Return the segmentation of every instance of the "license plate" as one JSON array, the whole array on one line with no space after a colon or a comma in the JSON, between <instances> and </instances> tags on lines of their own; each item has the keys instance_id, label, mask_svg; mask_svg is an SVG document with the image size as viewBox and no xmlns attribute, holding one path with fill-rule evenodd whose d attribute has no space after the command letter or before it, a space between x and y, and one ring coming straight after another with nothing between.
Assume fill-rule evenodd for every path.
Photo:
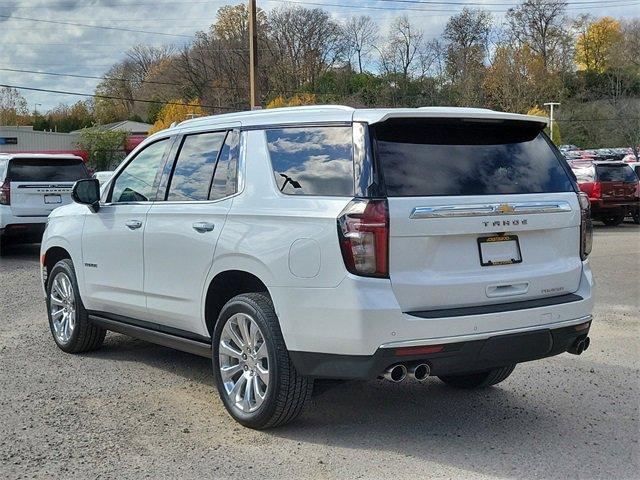
<instances>
[{"instance_id":1,"label":"license plate","mask_svg":"<svg viewBox=\"0 0 640 480\"><path fill-rule=\"evenodd\" d=\"M491 266L515 264L522 262L522 256L517 235L498 235L496 236L478 238L478 244L480 259L481 266Z\"/></svg>"},{"instance_id":2,"label":"license plate","mask_svg":"<svg viewBox=\"0 0 640 480\"><path fill-rule=\"evenodd\" d=\"M47 204L58 204L62 203L61 196L62 195L44 195L44 203Z\"/></svg>"}]
</instances>

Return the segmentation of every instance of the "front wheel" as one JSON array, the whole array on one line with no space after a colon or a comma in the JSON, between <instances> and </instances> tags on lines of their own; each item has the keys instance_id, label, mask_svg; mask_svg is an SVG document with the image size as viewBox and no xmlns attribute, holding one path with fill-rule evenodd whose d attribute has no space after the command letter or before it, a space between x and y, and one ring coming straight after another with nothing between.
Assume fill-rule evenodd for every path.
<instances>
[{"instance_id":1,"label":"front wheel","mask_svg":"<svg viewBox=\"0 0 640 480\"><path fill-rule=\"evenodd\" d=\"M89 319L80 297L73 262L69 259L63 259L55 264L48 276L46 300L50 327L54 340L60 349L68 353L77 353L95 350L101 346L106 334L106 330L92 323Z\"/></svg>"},{"instance_id":2,"label":"front wheel","mask_svg":"<svg viewBox=\"0 0 640 480\"><path fill-rule=\"evenodd\" d=\"M251 293L235 296L223 307L215 327L213 337L213 366L218 393L227 410L236 421L249 428L262 429L282 425L295 419L301 412L306 400L312 395L313 381L298 374L289 357L271 299L264 293Z\"/></svg>"},{"instance_id":3,"label":"front wheel","mask_svg":"<svg viewBox=\"0 0 640 480\"><path fill-rule=\"evenodd\" d=\"M466 389L470 389L485 388L499 383L506 379L511 374L515 368L515 364L507 366L493 369L488 371L476 373L456 375L439 376L439 379L449 386Z\"/></svg>"}]
</instances>

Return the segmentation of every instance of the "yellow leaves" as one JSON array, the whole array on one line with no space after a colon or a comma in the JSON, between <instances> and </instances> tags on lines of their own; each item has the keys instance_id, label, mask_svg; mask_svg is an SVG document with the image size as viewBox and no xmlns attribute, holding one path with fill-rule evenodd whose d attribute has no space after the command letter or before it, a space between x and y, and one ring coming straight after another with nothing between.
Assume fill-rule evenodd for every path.
<instances>
[{"instance_id":1,"label":"yellow leaves","mask_svg":"<svg viewBox=\"0 0 640 480\"><path fill-rule=\"evenodd\" d=\"M548 117L548 115L546 111L537 106L535 106L531 108L525 113L528 115L544 117Z\"/></svg>"},{"instance_id":2,"label":"yellow leaves","mask_svg":"<svg viewBox=\"0 0 640 480\"><path fill-rule=\"evenodd\" d=\"M158 118L149 131L149 134L151 134L170 127L173 122L180 122L187 119L205 115L206 114L199 101L192 101L187 103L181 104L182 100L175 100L164 106L159 113Z\"/></svg>"},{"instance_id":3,"label":"yellow leaves","mask_svg":"<svg viewBox=\"0 0 640 480\"><path fill-rule=\"evenodd\" d=\"M587 24L585 29L579 33L576 45L576 61L581 70L588 70L602 73L609 68L612 67L619 50L622 46L624 38L619 22L610 17L604 17L599 20Z\"/></svg>"},{"instance_id":4,"label":"yellow leaves","mask_svg":"<svg viewBox=\"0 0 640 480\"><path fill-rule=\"evenodd\" d=\"M308 105L312 105L316 104L316 98L315 94L309 93L299 93L287 100L281 94L273 100L267 104L266 108L268 109L285 107L296 106Z\"/></svg>"}]
</instances>

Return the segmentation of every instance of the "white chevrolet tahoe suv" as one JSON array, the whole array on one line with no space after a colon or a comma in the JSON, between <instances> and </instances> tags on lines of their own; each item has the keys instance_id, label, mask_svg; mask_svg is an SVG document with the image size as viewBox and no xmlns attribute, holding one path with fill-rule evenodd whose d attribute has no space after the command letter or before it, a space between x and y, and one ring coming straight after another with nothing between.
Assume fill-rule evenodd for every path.
<instances>
[{"instance_id":1,"label":"white chevrolet tahoe suv","mask_svg":"<svg viewBox=\"0 0 640 480\"><path fill-rule=\"evenodd\" d=\"M592 246L588 199L581 195L565 160L543 132L546 119L479 109L435 108L405 109L354 109L335 105L256 111L194 119L155 134L134 150L99 191L96 179L77 182L73 190L75 204L56 209L49 218L42 245L41 262L50 325L56 344L70 354L98 348L109 330L211 358L217 389L229 413L241 424L257 429L279 425L296 418L311 393L314 379L354 379L425 380L432 375L457 388L488 387L505 379L518 363L568 352L578 354L588 347L594 284L587 257Z\"/></svg>"},{"instance_id":2,"label":"white chevrolet tahoe suv","mask_svg":"<svg viewBox=\"0 0 640 480\"><path fill-rule=\"evenodd\" d=\"M0 153L0 255L4 254L7 243L16 243L39 242L45 228L47 217L53 209L72 202L71 197L72 188L76 180L89 178L89 174L81 157L73 155L25 153Z\"/></svg>"}]
</instances>

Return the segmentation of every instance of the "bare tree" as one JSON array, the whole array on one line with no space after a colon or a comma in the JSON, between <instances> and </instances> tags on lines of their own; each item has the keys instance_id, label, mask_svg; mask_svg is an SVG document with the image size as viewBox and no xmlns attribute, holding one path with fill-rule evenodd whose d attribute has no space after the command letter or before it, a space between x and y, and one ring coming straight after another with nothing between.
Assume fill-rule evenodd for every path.
<instances>
[{"instance_id":1,"label":"bare tree","mask_svg":"<svg viewBox=\"0 0 640 480\"><path fill-rule=\"evenodd\" d=\"M529 45L534 52L541 56L545 70L549 70L555 60L560 58L559 50L568 34L565 24L565 14L567 2L563 0L525 0L520 6L507 10L507 21L508 31L514 40L523 45Z\"/></svg>"},{"instance_id":2,"label":"bare tree","mask_svg":"<svg viewBox=\"0 0 640 480\"><path fill-rule=\"evenodd\" d=\"M446 60L446 71L454 87L460 104L467 105L481 104L482 92L482 84L485 72L484 62L488 52L489 37L492 27L492 21L490 13L484 10L472 10L465 7L460 13L451 17L445 27L443 37L447 41Z\"/></svg>"},{"instance_id":3,"label":"bare tree","mask_svg":"<svg viewBox=\"0 0 640 480\"><path fill-rule=\"evenodd\" d=\"M414 73L418 66L418 60L424 47L424 33L419 29L412 25L407 16L402 16L395 19L391 25L388 37L386 43L380 51L381 59L381 66L384 72L389 75L398 76L405 82L409 79L410 75Z\"/></svg>"},{"instance_id":4,"label":"bare tree","mask_svg":"<svg viewBox=\"0 0 640 480\"><path fill-rule=\"evenodd\" d=\"M337 23L331 19L326 11L319 9L309 9L298 7L292 8L281 8L273 10L269 16L270 40L268 44L273 61L270 67L272 81L276 89L286 93L296 89L305 84L309 85L313 88L320 76L332 68L344 57L345 49L344 38Z\"/></svg>"},{"instance_id":5,"label":"bare tree","mask_svg":"<svg viewBox=\"0 0 640 480\"><path fill-rule=\"evenodd\" d=\"M357 61L359 73L363 73L363 61L371 52L378 37L378 25L368 16L360 16L356 17L351 17L343 27L343 33L345 37L345 43L348 49L349 61L355 54Z\"/></svg>"}]
</instances>

